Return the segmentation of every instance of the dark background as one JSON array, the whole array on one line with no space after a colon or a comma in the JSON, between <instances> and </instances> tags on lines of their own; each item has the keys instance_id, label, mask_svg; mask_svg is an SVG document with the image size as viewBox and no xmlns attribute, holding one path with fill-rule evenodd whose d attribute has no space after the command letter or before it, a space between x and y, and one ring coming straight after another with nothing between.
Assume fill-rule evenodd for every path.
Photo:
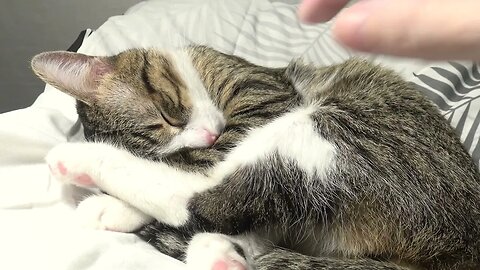
<instances>
[{"instance_id":1,"label":"dark background","mask_svg":"<svg viewBox=\"0 0 480 270\"><path fill-rule=\"evenodd\" d=\"M36 54L43 51L56 50L66 50L76 38L81 31L87 28L93 29L97 28L111 16L122 14L131 6L139 2L139 0L0 0L0 113L30 106L36 98L44 89L44 83L35 77L30 69L29 61Z\"/></svg>"}]
</instances>

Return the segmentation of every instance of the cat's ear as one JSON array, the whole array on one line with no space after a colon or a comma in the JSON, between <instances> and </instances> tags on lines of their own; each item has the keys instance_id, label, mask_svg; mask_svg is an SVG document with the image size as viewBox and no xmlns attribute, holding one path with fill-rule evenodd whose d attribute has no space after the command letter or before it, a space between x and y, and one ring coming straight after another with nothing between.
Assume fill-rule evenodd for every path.
<instances>
[{"instance_id":1,"label":"cat's ear","mask_svg":"<svg viewBox=\"0 0 480 270\"><path fill-rule=\"evenodd\" d=\"M31 62L32 68L36 75L49 84L81 101L90 105L95 102L98 95L98 85L105 75L112 72L113 68L106 57L94 57L78 53L58 51L59 52L47 52L36 55Z\"/></svg>"}]
</instances>

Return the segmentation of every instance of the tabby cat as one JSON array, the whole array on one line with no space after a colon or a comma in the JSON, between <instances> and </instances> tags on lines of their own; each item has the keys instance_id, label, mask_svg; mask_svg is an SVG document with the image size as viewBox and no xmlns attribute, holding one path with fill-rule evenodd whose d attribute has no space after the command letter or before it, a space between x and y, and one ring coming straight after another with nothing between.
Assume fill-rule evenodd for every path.
<instances>
[{"instance_id":1,"label":"tabby cat","mask_svg":"<svg viewBox=\"0 0 480 270\"><path fill-rule=\"evenodd\" d=\"M377 269L480 269L480 178L476 167L452 130L433 105L393 72L357 59L333 66L318 68L295 61L284 68L265 68L203 46L190 46L178 50L132 49L111 57L96 57L64 52L50 52L37 55L32 62L33 69L39 77L78 100L77 107L88 143L67 143L55 147L46 158L54 176L64 182L87 187L97 187L106 193L87 198L78 207L78 212L89 226L102 229L132 231L164 253L184 260L191 269L297 269Z\"/></svg>"}]
</instances>

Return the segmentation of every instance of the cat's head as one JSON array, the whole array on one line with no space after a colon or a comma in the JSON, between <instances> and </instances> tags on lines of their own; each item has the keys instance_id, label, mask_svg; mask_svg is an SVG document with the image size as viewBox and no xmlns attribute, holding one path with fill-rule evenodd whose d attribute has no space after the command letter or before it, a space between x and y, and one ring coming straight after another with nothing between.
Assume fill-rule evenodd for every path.
<instances>
[{"instance_id":1,"label":"cat's head","mask_svg":"<svg viewBox=\"0 0 480 270\"><path fill-rule=\"evenodd\" d=\"M87 139L101 141L111 141L139 154L162 155L174 152L186 148L198 148L212 146L226 124L222 113L215 107L185 51L162 52L154 50L144 50L136 49L126 51L111 57L95 57L77 53L65 52L47 52L35 56L32 61L32 69L41 79L78 100L77 109L84 127Z\"/></svg>"}]
</instances>

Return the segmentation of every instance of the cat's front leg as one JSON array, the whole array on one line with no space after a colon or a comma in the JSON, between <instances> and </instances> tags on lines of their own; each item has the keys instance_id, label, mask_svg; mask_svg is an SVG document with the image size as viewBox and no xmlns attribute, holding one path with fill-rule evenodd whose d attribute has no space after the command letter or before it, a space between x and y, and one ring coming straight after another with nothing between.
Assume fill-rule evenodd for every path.
<instances>
[{"instance_id":1,"label":"cat's front leg","mask_svg":"<svg viewBox=\"0 0 480 270\"><path fill-rule=\"evenodd\" d=\"M107 144L95 143L68 143L57 146L47 154L46 160L54 176L62 182L87 187L97 187L111 195L124 201L143 212L169 225L176 226L184 224L189 219L188 203L192 196L217 184L214 179L199 174L182 171L159 162L154 162L139 158L126 151Z\"/></svg>"},{"instance_id":2,"label":"cat's front leg","mask_svg":"<svg viewBox=\"0 0 480 270\"><path fill-rule=\"evenodd\" d=\"M132 232L138 229L142 226L152 221L154 219L139 210L131 206L126 203L106 194L89 196L78 204L76 211L76 215L79 223L82 227L92 229L106 230L120 232Z\"/></svg>"},{"instance_id":3,"label":"cat's front leg","mask_svg":"<svg viewBox=\"0 0 480 270\"><path fill-rule=\"evenodd\" d=\"M103 144L86 143L82 144L63 144L56 147L47 155L46 160L52 175L59 180L65 183L85 187L96 187L98 180L102 179L102 172L108 173L111 172L121 173L124 169L121 163L128 161L129 156L119 150ZM76 210L78 222L82 227L123 232L131 232L139 228L154 219L125 202L106 194L102 194L89 197L80 202Z\"/></svg>"}]
</instances>

